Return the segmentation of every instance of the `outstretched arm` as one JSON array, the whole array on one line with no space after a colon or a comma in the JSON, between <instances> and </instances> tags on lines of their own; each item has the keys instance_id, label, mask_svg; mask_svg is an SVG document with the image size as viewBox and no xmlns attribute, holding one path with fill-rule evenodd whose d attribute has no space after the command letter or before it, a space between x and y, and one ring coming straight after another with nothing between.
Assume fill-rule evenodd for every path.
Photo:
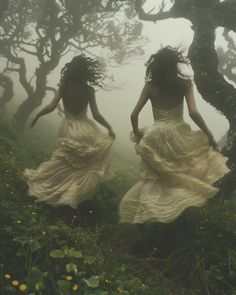
<instances>
[{"instance_id":1,"label":"outstretched arm","mask_svg":"<svg viewBox=\"0 0 236 295\"><path fill-rule=\"evenodd\" d=\"M89 96L89 103L93 117L95 120L109 130L109 135L113 138L115 138L115 133L113 131L111 126L110 125L101 114L98 109L95 96L95 92L92 88L90 95Z\"/></svg>"},{"instance_id":2,"label":"outstretched arm","mask_svg":"<svg viewBox=\"0 0 236 295\"><path fill-rule=\"evenodd\" d=\"M56 93L55 97L52 100L52 101L39 112L34 119L31 124L31 127L33 127L41 116L45 115L51 112L55 109L59 102L61 98L60 90L59 89Z\"/></svg>"},{"instance_id":3,"label":"outstretched arm","mask_svg":"<svg viewBox=\"0 0 236 295\"><path fill-rule=\"evenodd\" d=\"M143 88L138 101L132 113L131 114L131 121L133 129L133 131L136 136L138 140L139 141L143 135L141 131L139 130L138 123L138 117L140 112L143 108L147 102L149 98L148 96L148 92L149 88L148 84L145 84L145 86Z\"/></svg>"},{"instance_id":4,"label":"outstretched arm","mask_svg":"<svg viewBox=\"0 0 236 295\"><path fill-rule=\"evenodd\" d=\"M201 115L198 110L196 104L194 96L193 85L192 83L188 88L185 96L189 113L189 114L191 118L196 124L207 136L209 140L210 145L216 150L218 150L218 146L211 131L210 131Z\"/></svg>"}]
</instances>

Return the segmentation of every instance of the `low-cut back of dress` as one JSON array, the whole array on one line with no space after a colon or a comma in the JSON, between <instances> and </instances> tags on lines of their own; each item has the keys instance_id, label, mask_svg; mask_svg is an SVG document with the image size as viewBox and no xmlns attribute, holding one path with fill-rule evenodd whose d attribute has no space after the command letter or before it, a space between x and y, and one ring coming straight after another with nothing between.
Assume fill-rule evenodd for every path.
<instances>
[{"instance_id":1,"label":"low-cut back of dress","mask_svg":"<svg viewBox=\"0 0 236 295\"><path fill-rule=\"evenodd\" d=\"M81 113L77 115L73 115L69 111L65 109L65 116L61 123L58 134L58 148L52 155L50 160L41 164L36 170L32 169L27 169L23 172L26 177L29 188L29 195L35 196L38 201L42 201L54 206L68 205L75 209L81 202L92 197L92 195L97 185L113 176L110 166L110 157L113 140L110 136L102 131L93 120L89 119L87 115L87 107L85 107Z\"/></svg>"},{"instance_id":2,"label":"low-cut back of dress","mask_svg":"<svg viewBox=\"0 0 236 295\"><path fill-rule=\"evenodd\" d=\"M141 157L141 171L139 180L126 194L121 201L119 209L120 211L120 222L125 223L135 223L158 222L168 223L172 222L187 208L193 206L198 207L204 205L206 201L216 195L218 189L212 184L230 170L226 165L227 158L223 157L220 153L215 151L209 145L208 138L201 130L193 131L183 118L183 103L177 107L167 111L153 107L153 112L154 122L152 126L144 129L144 135L140 142L136 144L136 151ZM135 143L136 139L132 133L131 138Z\"/></svg>"},{"instance_id":3,"label":"low-cut back of dress","mask_svg":"<svg viewBox=\"0 0 236 295\"><path fill-rule=\"evenodd\" d=\"M182 103L178 105L179 106L173 108L169 110L166 110L156 107L153 106L152 109L154 121L158 121L160 122L161 120L168 121L183 120L183 101Z\"/></svg>"}]
</instances>

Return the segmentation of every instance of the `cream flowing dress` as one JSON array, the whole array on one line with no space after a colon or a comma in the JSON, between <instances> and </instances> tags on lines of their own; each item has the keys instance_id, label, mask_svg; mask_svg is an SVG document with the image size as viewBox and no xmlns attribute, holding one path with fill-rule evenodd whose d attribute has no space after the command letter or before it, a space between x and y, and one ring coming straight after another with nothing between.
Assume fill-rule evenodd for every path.
<instances>
[{"instance_id":1,"label":"cream flowing dress","mask_svg":"<svg viewBox=\"0 0 236 295\"><path fill-rule=\"evenodd\" d=\"M193 206L198 207L202 206L211 198L215 196L218 191L212 184L227 173L229 170L226 164L227 158L209 146L209 142L207 137L201 130L195 131L191 130L190 126L183 120L183 103L179 106L169 111L153 108L154 124L149 128L144 130L144 135L140 142L136 146L136 151L141 157L141 173L139 181L127 192L121 201L119 208L120 210L120 223L136 223L159 222L168 223L172 222L187 208ZM133 141L136 141L133 135Z\"/></svg>"},{"instance_id":2,"label":"cream flowing dress","mask_svg":"<svg viewBox=\"0 0 236 295\"><path fill-rule=\"evenodd\" d=\"M113 175L110 165L110 157L113 140L110 136L104 133L95 123L95 122L87 117L87 107L78 116L72 115L69 111L65 111L65 117L62 121L60 127L57 141L58 147L51 157L49 161L42 163L36 170L30 169L26 169L23 173L26 178L29 189L29 195L36 197L38 201L42 201L54 206L68 205L75 209L81 202L92 197L94 191L98 184L111 178Z\"/></svg>"}]
</instances>

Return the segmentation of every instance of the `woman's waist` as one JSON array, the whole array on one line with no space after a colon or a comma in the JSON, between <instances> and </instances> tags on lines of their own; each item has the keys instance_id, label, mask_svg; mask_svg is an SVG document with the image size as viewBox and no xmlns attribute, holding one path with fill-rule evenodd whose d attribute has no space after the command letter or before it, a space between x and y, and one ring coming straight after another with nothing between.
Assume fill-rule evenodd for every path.
<instances>
[{"instance_id":1,"label":"woman's waist","mask_svg":"<svg viewBox=\"0 0 236 295\"><path fill-rule=\"evenodd\" d=\"M176 118L158 118L154 119L154 120L153 124L156 125L165 125L163 126L168 125L166 126L173 125L182 124L186 124L186 123L182 117L178 118L174 117Z\"/></svg>"},{"instance_id":2,"label":"woman's waist","mask_svg":"<svg viewBox=\"0 0 236 295\"><path fill-rule=\"evenodd\" d=\"M78 121L82 120L86 119L84 120L88 119L88 117L86 113L77 115L70 114L72 113L65 112L65 119L68 120L73 120L77 121L78 119Z\"/></svg>"},{"instance_id":3,"label":"woman's waist","mask_svg":"<svg viewBox=\"0 0 236 295\"><path fill-rule=\"evenodd\" d=\"M81 117L77 118L73 118L69 116L65 116L61 122L60 125L59 129L61 133L85 133L96 132L97 130L97 126L94 121L86 116Z\"/></svg>"},{"instance_id":4,"label":"woman's waist","mask_svg":"<svg viewBox=\"0 0 236 295\"><path fill-rule=\"evenodd\" d=\"M180 119L179 120L175 120L163 121L154 121L152 125L143 129L144 133L146 134L153 133L157 134L161 133L162 134L167 132L169 134L173 133L174 135L176 132L181 133L189 132L191 129L190 125L183 120L184 119Z\"/></svg>"}]
</instances>

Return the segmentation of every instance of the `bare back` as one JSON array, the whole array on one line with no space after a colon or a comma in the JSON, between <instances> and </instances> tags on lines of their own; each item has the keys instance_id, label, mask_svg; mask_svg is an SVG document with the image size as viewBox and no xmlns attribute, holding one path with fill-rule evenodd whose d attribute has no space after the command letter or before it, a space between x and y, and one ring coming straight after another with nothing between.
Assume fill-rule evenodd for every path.
<instances>
[{"instance_id":1,"label":"bare back","mask_svg":"<svg viewBox=\"0 0 236 295\"><path fill-rule=\"evenodd\" d=\"M65 110L67 110L72 114L76 116L78 115L88 106L89 102L89 97L91 96L91 92L92 88L88 86L87 87L83 87L73 83L69 83L64 92L62 96L63 105Z\"/></svg>"},{"instance_id":2,"label":"bare back","mask_svg":"<svg viewBox=\"0 0 236 295\"><path fill-rule=\"evenodd\" d=\"M159 88L156 86L150 83L148 83L148 91L150 102L151 100L152 107L164 110L170 110L175 108L182 104L184 99L185 93L186 90L184 89L182 81L179 82L179 87L176 87L176 91L172 94L165 93L161 92Z\"/></svg>"}]
</instances>

